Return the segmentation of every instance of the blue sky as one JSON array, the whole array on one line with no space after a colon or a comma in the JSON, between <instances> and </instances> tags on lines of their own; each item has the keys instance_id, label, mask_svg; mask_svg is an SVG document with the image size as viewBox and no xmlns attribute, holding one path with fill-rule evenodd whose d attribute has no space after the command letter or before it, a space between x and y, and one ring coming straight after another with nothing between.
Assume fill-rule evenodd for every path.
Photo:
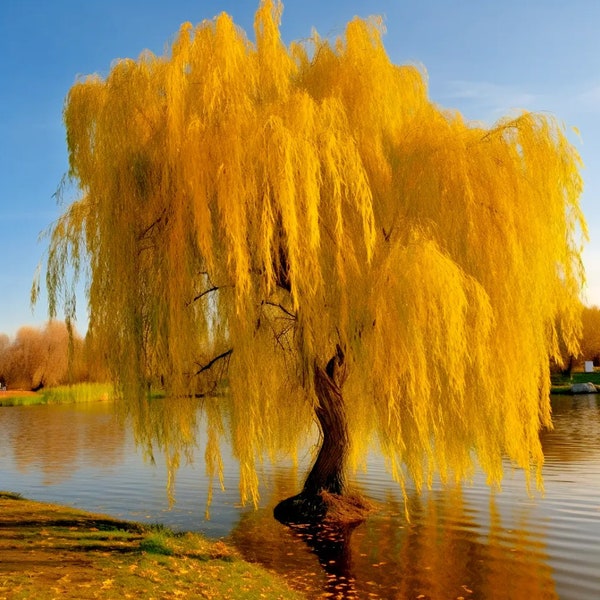
<instances>
[{"instance_id":1,"label":"blue sky","mask_svg":"<svg viewBox=\"0 0 600 600\"><path fill-rule=\"evenodd\" d=\"M397 64L418 63L427 69L431 99L444 107L459 109L467 118L492 123L498 118L522 109L550 113L579 130L581 137L571 137L583 157L585 189L582 203L592 237L584 255L588 281L586 303L600 305L600 41L600 0L289 0L284 3L282 34L286 42L309 36L313 26L322 36L336 37L353 16L383 15L387 30L384 42L390 58ZM61 212L53 195L67 167L65 136L61 118L64 98L77 76L92 73L107 74L114 58L136 57L146 48L160 55L183 21L197 23L225 11L252 37L252 23L258 0L1 0L0 9L0 331L12 336L22 324L43 324L48 316L44 296L32 314L29 301L31 282L45 247L37 237ZM80 298L79 330L85 330L84 298Z\"/></svg>"}]
</instances>

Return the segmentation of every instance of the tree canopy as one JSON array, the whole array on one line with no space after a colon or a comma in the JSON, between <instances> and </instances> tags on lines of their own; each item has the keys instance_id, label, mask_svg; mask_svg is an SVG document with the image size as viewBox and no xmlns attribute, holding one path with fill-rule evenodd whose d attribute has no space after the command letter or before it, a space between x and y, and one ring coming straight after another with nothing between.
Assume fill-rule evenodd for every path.
<instances>
[{"instance_id":1,"label":"tree canopy","mask_svg":"<svg viewBox=\"0 0 600 600\"><path fill-rule=\"evenodd\" d=\"M91 333L109 358L125 404L142 434L158 418L161 444L173 444L173 467L179 450L194 439L194 408L182 398L209 392L220 379L228 399L205 399L205 412L209 434L206 458L210 474L219 472L218 439L226 434L239 461L242 500L257 499L259 460L292 451L307 440L319 402L318 377L337 355L343 358L350 464L360 465L369 446L379 447L399 484L427 485L437 473L443 481L469 477L477 460L493 483L502 480L502 457L539 474L543 458L538 431L550 424L549 357L558 357L560 336L574 348L579 327L579 293L583 278L580 254L586 227L580 209L580 158L555 117L524 112L490 126L468 122L456 111L442 109L428 98L426 74L415 66L393 65L383 48L381 20L354 18L336 41L314 34L307 42L284 45L279 30L282 4L263 0L256 13L254 43L224 14L195 26L184 24L164 57L145 52L136 60L117 60L106 77L91 75L73 84L64 107L71 178L81 192L51 229L47 273L51 314L63 303L68 316L74 316L74 283L81 274L87 279ZM151 415L148 386L165 388L168 398L159 417Z\"/></svg>"}]
</instances>

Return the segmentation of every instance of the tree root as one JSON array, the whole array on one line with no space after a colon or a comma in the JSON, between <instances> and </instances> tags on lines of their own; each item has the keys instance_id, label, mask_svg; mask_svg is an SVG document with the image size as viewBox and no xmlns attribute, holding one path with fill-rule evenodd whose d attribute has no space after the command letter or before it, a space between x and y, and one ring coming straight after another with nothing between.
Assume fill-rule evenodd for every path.
<instances>
[{"instance_id":1,"label":"tree root","mask_svg":"<svg viewBox=\"0 0 600 600\"><path fill-rule=\"evenodd\" d=\"M358 524L365 520L368 515L376 509L374 503L357 494L334 494L324 490L314 495L304 492L280 502L274 509L274 516L279 522L289 525L314 524Z\"/></svg>"}]
</instances>

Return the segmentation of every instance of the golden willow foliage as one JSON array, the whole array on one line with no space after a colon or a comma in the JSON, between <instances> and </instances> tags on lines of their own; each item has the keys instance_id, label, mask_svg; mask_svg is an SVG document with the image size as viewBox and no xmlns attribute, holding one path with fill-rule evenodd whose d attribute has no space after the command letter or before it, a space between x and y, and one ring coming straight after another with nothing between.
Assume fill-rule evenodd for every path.
<instances>
[{"instance_id":1,"label":"golden willow foliage","mask_svg":"<svg viewBox=\"0 0 600 600\"><path fill-rule=\"evenodd\" d=\"M525 469L542 467L539 427L550 425L549 356L558 355L559 328L569 347L576 345L581 268L580 241L586 230L578 202L581 190L580 159L554 118L526 113L488 128L464 121L459 113L442 110L428 99L424 75L414 67L392 65L382 44L380 21L354 19L335 43L314 35L307 44L283 45L278 31L282 4L264 0L255 15L255 44L225 14L197 26L183 25L166 57L144 52L137 60L116 61L106 79L95 75L77 82L69 92L64 112L72 178L82 192L51 231L47 279L52 311L64 292L67 310L73 306L67 274L89 262L89 303L92 334L108 355L141 436L158 432L162 444L180 449L193 442L192 404L176 398L200 391L208 379L226 378L231 401L212 401L207 414L210 439L206 454L209 472L219 472L218 438L226 430L240 461L242 498L257 501L257 462L302 444L313 420L315 364L323 367L341 344L351 375L344 389L352 443L351 461L358 466L370 443L377 440L397 481L428 484L436 472L445 480L469 476L475 455L493 483L501 480L503 455ZM158 420L146 413L145 388L166 386L171 401Z\"/></svg>"}]
</instances>

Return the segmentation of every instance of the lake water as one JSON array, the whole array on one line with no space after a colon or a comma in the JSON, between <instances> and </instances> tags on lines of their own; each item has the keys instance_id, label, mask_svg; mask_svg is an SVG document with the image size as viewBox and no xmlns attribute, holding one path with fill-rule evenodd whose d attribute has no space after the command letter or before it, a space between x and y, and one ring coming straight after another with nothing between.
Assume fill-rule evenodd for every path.
<instances>
[{"instance_id":1,"label":"lake water","mask_svg":"<svg viewBox=\"0 0 600 600\"><path fill-rule=\"evenodd\" d=\"M207 486L203 460L202 434L195 462L181 467L175 487L177 503L170 509L167 497L164 457L157 455L155 465L148 462L136 447L129 431L116 424L110 404L20 407L0 407L0 489L18 492L29 498L61 503L132 520L163 523L175 529L199 531L210 537L225 537L248 558L280 573L310 597L409 599L531 599L594 600L600 599L600 395L553 398L555 431L543 433L545 494L526 495L523 473L508 469L501 493L489 491L481 474L461 489L446 490L439 487L421 495L409 493L410 523L406 520L402 496L377 456L368 457L368 472L356 475L353 482L380 507L366 522L352 530L324 532L294 531L274 521L271 511L276 502L298 491L309 457L295 470L290 464L266 465L261 475L261 504L258 510L239 506L236 463L225 451L226 467L225 492L216 489L208 521L205 517Z\"/></svg>"}]
</instances>

